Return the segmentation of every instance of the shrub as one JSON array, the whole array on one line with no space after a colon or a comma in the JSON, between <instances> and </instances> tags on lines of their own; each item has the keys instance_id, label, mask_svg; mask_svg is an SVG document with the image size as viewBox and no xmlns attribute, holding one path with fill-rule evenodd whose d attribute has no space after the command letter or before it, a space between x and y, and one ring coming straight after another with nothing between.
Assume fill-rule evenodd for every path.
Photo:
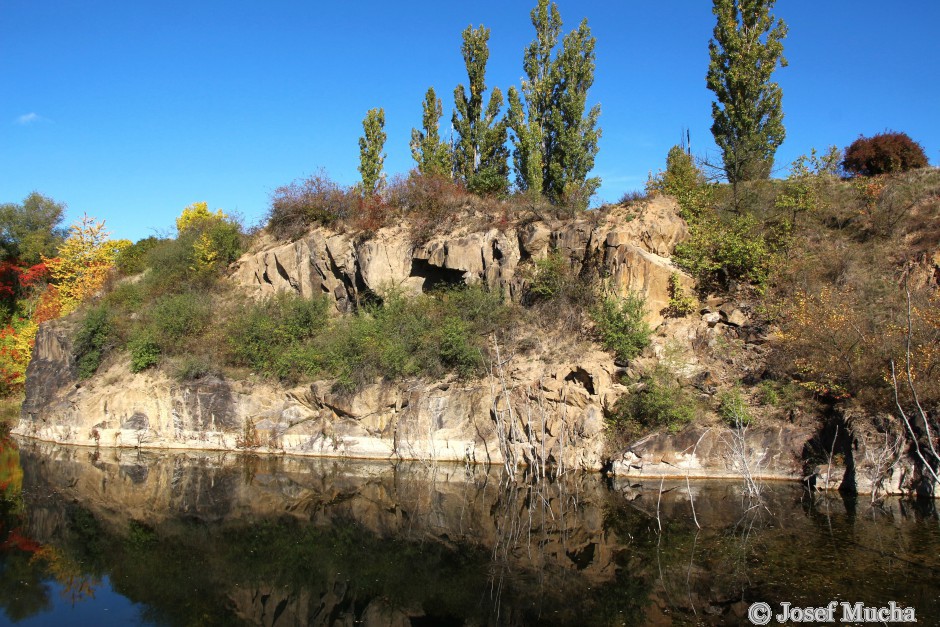
<instances>
[{"instance_id":1,"label":"shrub","mask_svg":"<svg viewBox=\"0 0 940 627\"><path fill-rule=\"evenodd\" d=\"M649 195L647 191L631 190L624 193L619 199L618 204L625 205L636 203L644 202L649 199Z\"/></svg>"},{"instance_id":2,"label":"shrub","mask_svg":"<svg viewBox=\"0 0 940 627\"><path fill-rule=\"evenodd\" d=\"M569 263L564 254L559 251L554 251L545 258L536 260L533 274L529 285L527 294L529 303L553 299L561 296L572 279L572 271Z\"/></svg>"},{"instance_id":3,"label":"shrub","mask_svg":"<svg viewBox=\"0 0 940 627\"><path fill-rule=\"evenodd\" d=\"M242 251L242 234L240 225L233 221L225 219L207 221L194 228L198 234L193 240L193 263L189 268L198 272L212 272L222 269L238 259Z\"/></svg>"},{"instance_id":4,"label":"shrub","mask_svg":"<svg viewBox=\"0 0 940 627\"><path fill-rule=\"evenodd\" d=\"M88 378L95 374L104 356L111 338L112 328L112 322L108 308L104 304L88 309L78 328L75 338L74 348L78 375L80 379Z\"/></svg>"},{"instance_id":5,"label":"shrub","mask_svg":"<svg viewBox=\"0 0 940 627\"><path fill-rule=\"evenodd\" d=\"M155 301L149 314L149 327L156 341L161 348L169 352L175 352L181 349L186 338L197 335L207 327L211 313L207 299L202 295L190 292L180 294L164 296Z\"/></svg>"},{"instance_id":6,"label":"shrub","mask_svg":"<svg viewBox=\"0 0 940 627\"><path fill-rule=\"evenodd\" d=\"M607 422L627 438L637 437L654 430L664 428L673 433L678 432L687 424L693 421L697 413L697 406L686 390L679 385L669 371L663 368L659 368L641 381L643 385L638 391L620 397L607 416Z\"/></svg>"},{"instance_id":7,"label":"shrub","mask_svg":"<svg viewBox=\"0 0 940 627\"><path fill-rule=\"evenodd\" d=\"M740 389L734 388L733 389L724 391L719 394L718 399L719 404L718 409L719 415L729 426L734 427L747 426L752 422L752 418Z\"/></svg>"},{"instance_id":8,"label":"shrub","mask_svg":"<svg viewBox=\"0 0 940 627\"><path fill-rule=\"evenodd\" d=\"M765 283L770 273L773 256L772 248L756 219L749 215L735 215L723 220L714 214L700 216L691 227L689 239L676 246L673 259L695 277L700 286L727 285L730 280L745 281L761 286Z\"/></svg>"},{"instance_id":9,"label":"shrub","mask_svg":"<svg viewBox=\"0 0 940 627\"><path fill-rule=\"evenodd\" d=\"M192 261L192 245L195 239L189 235L184 235L175 240L167 240L155 246L146 255L146 265L150 270L143 279L145 291L153 295L168 293L176 293L198 287L206 290L211 284L211 278L207 275L197 276L191 271Z\"/></svg>"},{"instance_id":10,"label":"shrub","mask_svg":"<svg viewBox=\"0 0 940 627\"><path fill-rule=\"evenodd\" d=\"M291 364L303 356L303 361L296 361L296 370L310 373L315 372L319 366L310 362L311 354L301 347L324 330L328 319L327 309L329 305L325 298L306 299L292 293L282 293L263 301L245 304L236 310L226 331L226 338L230 353L229 358L235 365L248 366L262 373L282 379L293 378Z\"/></svg>"},{"instance_id":11,"label":"shrub","mask_svg":"<svg viewBox=\"0 0 940 627\"><path fill-rule=\"evenodd\" d=\"M187 381L196 380L213 373L214 369L212 365L204 356L198 355L186 355L176 362L173 373L176 379L182 381Z\"/></svg>"},{"instance_id":12,"label":"shrub","mask_svg":"<svg viewBox=\"0 0 940 627\"><path fill-rule=\"evenodd\" d=\"M688 220L693 220L712 204L714 187L708 183L702 171L696 166L693 157L678 145L672 147L667 155L665 171L659 171L655 177L651 175L646 185L647 193L661 193L674 197L679 204L682 217Z\"/></svg>"},{"instance_id":13,"label":"shrub","mask_svg":"<svg viewBox=\"0 0 940 627\"><path fill-rule=\"evenodd\" d=\"M905 133L885 132L869 138L861 136L846 149L842 164L844 169L853 175L872 176L889 173L900 172L928 166L928 161L923 148Z\"/></svg>"},{"instance_id":14,"label":"shrub","mask_svg":"<svg viewBox=\"0 0 940 627\"><path fill-rule=\"evenodd\" d=\"M423 174L414 170L406 177L395 177L388 188L388 204L409 216L412 232L412 239L419 242L428 240L434 233L447 228L467 206L471 196L461 184L452 180L449 176L434 174Z\"/></svg>"},{"instance_id":15,"label":"shrub","mask_svg":"<svg viewBox=\"0 0 940 627\"><path fill-rule=\"evenodd\" d=\"M607 296L591 312L598 333L604 346L615 353L617 359L626 362L640 354L650 343L651 329L645 319L645 298L632 292L622 299Z\"/></svg>"},{"instance_id":16,"label":"shrub","mask_svg":"<svg viewBox=\"0 0 940 627\"><path fill-rule=\"evenodd\" d=\"M331 226L355 213L357 197L353 191L338 184L329 179L326 173L322 171L304 180L277 188L273 194L267 224L269 231L278 239L295 239L303 235L312 226L316 224Z\"/></svg>"},{"instance_id":17,"label":"shrub","mask_svg":"<svg viewBox=\"0 0 940 627\"><path fill-rule=\"evenodd\" d=\"M776 385L771 380L763 380L758 386L758 399L761 404L776 407L781 403L781 394Z\"/></svg>"},{"instance_id":18,"label":"shrub","mask_svg":"<svg viewBox=\"0 0 940 627\"><path fill-rule=\"evenodd\" d=\"M104 300L106 304L123 313L138 311L143 305L145 294L140 282L132 282L124 281L118 283L107 295Z\"/></svg>"},{"instance_id":19,"label":"shrub","mask_svg":"<svg viewBox=\"0 0 940 627\"><path fill-rule=\"evenodd\" d=\"M554 251L546 257L535 261L528 276L528 286L521 302L527 306L533 307L544 323L558 324L563 328L573 332L580 332L584 325L584 314L590 311L597 299L596 293L597 281L593 274L579 274L571 264L565 254L559 251Z\"/></svg>"},{"instance_id":20,"label":"shrub","mask_svg":"<svg viewBox=\"0 0 940 627\"><path fill-rule=\"evenodd\" d=\"M678 318L687 316L694 312L696 308L696 301L693 297L685 293L680 281L679 275L675 272L670 275L668 283L668 290L669 298L667 306L663 313L665 316Z\"/></svg>"},{"instance_id":21,"label":"shrub","mask_svg":"<svg viewBox=\"0 0 940 627\"><path fill-rule=\"evenodd\" d=\"M467 183L467 187L468 191L481 196L493 196L502 197L507 195L508 191L508 180L505 174L500 172L497 168L486 168L480 170L471 176Z\"/></svg>"},{"instance_id":22,"label":"shrub","mask_svg":"<svg viewBox=\"0 0 940 627\"><path fill-rule=\"evenodd\" d=\"M147 255L149 251L166 241L152 236L150 236L135 243L125 248L118 253L115 261L115 265L120 273L126 276L137 274L144 271L147 267Z\"/></svg>"},{"instance_id":23,"label":"shrub","mask_svg":"<svg viewBox=\"0 0 940 627\"><path fill-rule=\"evenodd\" d=\"M128 348L131 358L131 372L138 373L159 363L161 352L160 347L151 335L145 331L138 331L131 339L128 343Z\"/></svg>"}]
</instances>

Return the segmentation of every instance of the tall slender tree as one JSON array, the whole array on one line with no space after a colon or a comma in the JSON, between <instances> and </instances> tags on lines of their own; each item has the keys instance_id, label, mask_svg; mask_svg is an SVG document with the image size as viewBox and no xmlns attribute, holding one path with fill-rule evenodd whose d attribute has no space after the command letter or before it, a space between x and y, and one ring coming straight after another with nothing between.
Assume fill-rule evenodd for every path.
<instances>
[{"instance_id":1,"label":"tall slender tree","mask_svg":"<svg viewBox=\"0 0 940 627\"><path fill-rule=\"evenodd\" d=\"M383 150L387 135L384 131L385 119L384 109L379 108L369 110L363 122L364 136L359 138L360 156L360 165L358 169L362 177L362 194L367 197L378 193L384 185L384 178L383 168L385 156Z\"/></svg>"},{"instance_id":2,"label":"tall slender tree","mask_svg":"<svg viewBox=\"0 0 940 627\"><path fill-rule=\"evenodd\" d=\"M712 104L713 124L711 128L716 143L722 151L724 172L731 183L768 178L772 169L775 152L785 137L781 102L782 91L777 83L770 80L777 66L786 67L782 42L787 34L787 25L770 14L776 0L713 0L713 12L717 21L709 44L710 62L706 78L708 88L714 92L717 101Z\"/></svg>"},{"instance_id":3,"label":"tall slender tree","mask_svg":"<svg viewBox=\"0 0 940 627\"><path fill-rule=\"evenodd\" d=\"M474 29L469 25L462 33L462 52L468 76L468 89L461 84L454 90L455 110L452 120L457 136L453 151L455 175L473 191L484 193L502 193L508 189L508 174L507 123L501 112L503 105L503 94L497 87L492 90L487 106L483 109L483 95L486 90L485 75L489 53L487 45L490 31L482 26Z\"/></svg>"},{"instance_id":4,"label":"tall slender tree","mask_svg":"<svg viewBox=\"0 0 940 627\"><path fill-rule=\"evenodd\" d=\"M523 67L527 78L522 80L522 98L514 86L509 89L509 124L514 134L513 141L514 145L513 158L517 187L540 195L548 175L547 170L554 143L550 125L558 81L558 67L552 55L558 40L562 23L557 5L546 0L539 0L537 7L530 13L531 21L536 31L536 39L525 49Z\"/></svg>"},{"instance_id":5,"label":"tall slender tree","mask_svg":"<svg viewBox=\"0 0 940 627\"><path fill-rule=\"evenodd\" d=\"M530 14L537 38L526 48L523 65L527 78L523 80L521 94L514 88L510 88L508 123L513 132L514 164L517 185L521 189L544 194L554 201L569 201L575 199L583 205L601 183L599 178L586 178L593 166L601 132L597 125L600 108L598 104L587 111L587 92L593 83L595 64L595 41L585 19L578 28L564 37L561 51L555 54L562 24L556 3L540 0Z\"/></svg>"},{"instance_id":6,"label":"tall slender tree","mask_svg":"<svg viewBox=\"0 0 940 627\"><path fill-rule=\"evenodd\" d=\"M452 170L452 163L449 144L440 139L439 122L442 115L442 102L436 95L432 86L427 91L423 105L423 130L412 129L411 142L410 147L419 171L424 174L441 175L450 175Z\"/></svg>"},{"instance_id":7,"label":"tall slender tree","mask_svg":"<svg viewBox=\"0 0 940 627\"><path fill-rule=\"evenodd\" d=\"M550 163L551 197L577 203L584 208L601 183L600 177L587 177L594 164L601 132L597 125L601 105L596 104L587 111L587 92L594 82L596 40L592 35L585 18L578 28L565 36L559 61L559 86L557 98L557 109L554 115L561 122L555 122L557 148Z\"/></svg>"}]
</instances>

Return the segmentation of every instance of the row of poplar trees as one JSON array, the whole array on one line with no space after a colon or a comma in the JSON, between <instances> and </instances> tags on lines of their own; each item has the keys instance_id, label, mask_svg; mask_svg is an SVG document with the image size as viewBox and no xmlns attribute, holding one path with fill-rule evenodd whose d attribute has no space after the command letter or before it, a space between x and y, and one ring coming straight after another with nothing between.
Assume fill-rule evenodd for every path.
<instances>
[{"instance_id":1,"label":"row of poplar trees","mask_svg":"<svg viewBox=\"0 0 940 627\"><path fill-rule=\"evenodd\" d=\"M412 130L411 150L419 171L424 174L450 176L478 194L504 194L510 189L510 144L512 148L512 166L517 189L544 196L552 201L585 206L600 184L600 178L587 176L593 167L601 131L597 126L600 106L587 107L587 93L595 77L595 41L586 20L560 40L562 23L556 3L540 0L530 16L537 37L525 50L523 67L526 76L520 89L509 88L507 111L502 91L495 86L485 99L489 29L468 27L462 32L462 54L467 71L468 86L458 85L454 92L453 140L441 138L440 125L444 105L431 87L424 98L422 128ZM360 170L365 194L378 192L382 184L384 110L371 109L363 123L365 135L360 139Z\"/></svg>"},{"instance_id":2,"label":"row of poplar trees","mask_svg":"<svg viewBox=\"0 0 940 627\"><path fill-rule=\"evenodd\" d=\"M601 131L597 126L600 105L587 109L587 92L594 80L595 41L585 19L576 30L565 35L558 50L562 22L555 2L540 0L530 16L537 37L525 50L521 91L512 86L508 93L508 110L504 112L503 93L494 87L484 108L485 78L488 50L489 30L483 27L464 29L462 50L470 88L459 85L454 92L455 107L452 122L456 137L450 143L439 136L443 105L431 87L423 102L423 127L412 131L411 150L420 173L447 175L465 184L470 191L487 194L505 193L509 187L509 149L506 141L511 138L513 167L517 190L543 195L554 202L585 206L600 184L600 178L587 176L593 167ZM716 23L709 46L710 60L705 82L717 99L712 104L712 134L722 154L722 169L730 184L770 177L776 151L785 138L780 86L770 79L777 66L786 66L782 43L788 31L785 24L770 14L775 0L712 0ZM365 135L360 141L363 193L374 194L381 188L384 140L384 110L371 109L363 123Z\"/></svg>"}]
</instances>

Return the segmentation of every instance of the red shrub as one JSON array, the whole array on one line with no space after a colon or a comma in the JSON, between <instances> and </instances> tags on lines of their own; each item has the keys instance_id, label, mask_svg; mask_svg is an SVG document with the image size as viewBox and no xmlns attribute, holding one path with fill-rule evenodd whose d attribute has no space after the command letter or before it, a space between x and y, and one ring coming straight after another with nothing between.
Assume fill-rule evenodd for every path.
<instances>
[{"instance_id":1,"label":"red shrub","mask_svg":"<svg viewBox=\"0 0 940 627\"><path fill-rule=\"evenodd\" d=\"M905 171L928 166L928 161L923 148L905 133L885 132L869 138L861 136L846 149L842 167L852 175L873 176L881 174Z\"/></svg>"}]
</instances>

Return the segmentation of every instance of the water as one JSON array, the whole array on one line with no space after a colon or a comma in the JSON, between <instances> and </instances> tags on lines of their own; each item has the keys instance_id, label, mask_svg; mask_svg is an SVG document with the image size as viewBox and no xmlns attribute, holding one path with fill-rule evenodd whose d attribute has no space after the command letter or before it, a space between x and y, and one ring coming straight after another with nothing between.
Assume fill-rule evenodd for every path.
<instances>
[{"instance_id":1,"label":"water","mask_svg":"<svg viewBox=\"0 0 940 627\"><path fill-rule=\"evenodd\" d=\"M822 607L835 599L882 607L890 601L915 608L920 625L940 624L940 522L932 505L890 499L879 508L835 496L811 498L791 484L767 484L760 507L745 499L737 482L692 482L665 483L661 498L659 480L632 483L584 473L537 485L503 482L497 470L288 458L262 458L224 454L168 454L122 450L72 448L7 440L0 445L0 624L45 625L403 625L714 625L747 625L747 609L755 601Z\"/></svg>"}]
</instances>

